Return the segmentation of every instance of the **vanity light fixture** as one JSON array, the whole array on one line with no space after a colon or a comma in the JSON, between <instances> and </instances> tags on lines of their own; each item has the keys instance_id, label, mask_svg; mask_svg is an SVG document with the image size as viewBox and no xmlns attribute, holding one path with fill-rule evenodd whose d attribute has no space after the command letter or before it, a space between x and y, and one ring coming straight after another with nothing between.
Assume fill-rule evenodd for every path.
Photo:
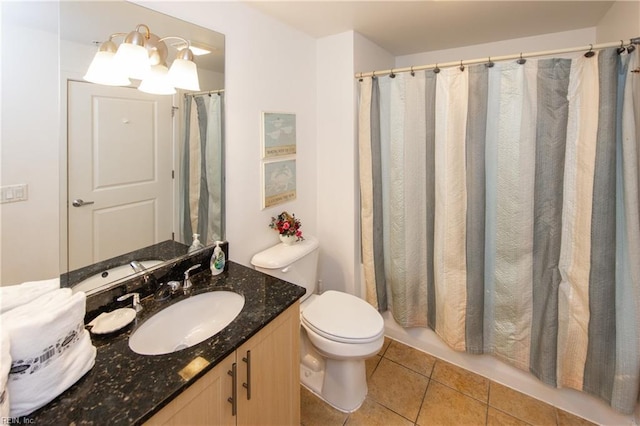
<instances>
[{"instance_id":1,"label":"vanity light fixture","mask_svg":"<svg viewBox=\"0 0 640 426\"><path fill-rule=\"evenodd\" d=\"M217 49L213 47L203 43L190 40L189 43L189 47L192 52L194 56L200 56L210 54ZM182 41L176 41L170 45L178 50L184 49L183 48L187 47L187 43Z\"/></svg>"},{"instance_id":2,"label":"vanity light fixture","mask_svg":"<svg viewBox=\"0 0 640 426\"><path fill-rule=\"evenodd\" d=\"M154 94L174 94L176 88L192 91L200 91L197 67L194 61L190 42L180 37L170 36L160 38L151 32L148 26L140 23L133 32L127 33L113 33L100 47L83 78L87 81L99 84L117 86L126 86L132 83L130 79L142 80L137 90ZM176 57L173 61L170 68L167 67L168 48L165 40L175 39L181 41L181 47L177 52ZM117 48L113 40L117 37L124 37L124 41Z\"/></svg>"}]
</instances>

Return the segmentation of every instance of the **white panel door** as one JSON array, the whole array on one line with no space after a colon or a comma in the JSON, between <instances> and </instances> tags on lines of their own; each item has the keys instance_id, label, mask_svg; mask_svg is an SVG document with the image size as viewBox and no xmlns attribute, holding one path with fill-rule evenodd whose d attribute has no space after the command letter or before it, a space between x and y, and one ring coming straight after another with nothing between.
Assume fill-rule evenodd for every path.
<instances>
[{"instance_id":1,"label":"white panel door","mask_svg":"<svg viewBox=\"0 0 640 426\"><path fill-rule=\"evenodd\" d=\"M171 115L172 97L146 94L133 88L105 86L82 82L70 81L68 85L68 237L69 271L172 238L172 136L173 121Z\"/></svg>"}]
</instances>

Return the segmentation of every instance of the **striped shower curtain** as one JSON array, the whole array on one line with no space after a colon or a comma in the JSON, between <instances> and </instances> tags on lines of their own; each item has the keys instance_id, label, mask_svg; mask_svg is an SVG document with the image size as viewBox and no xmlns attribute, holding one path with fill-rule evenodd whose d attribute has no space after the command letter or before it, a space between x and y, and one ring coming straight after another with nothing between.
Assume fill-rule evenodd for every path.
<instances>
[{"instance_id":1,"label":"striped shower curtain","mask_svg":"<svg viewBox=\"0 0 640 426\"><path fill-rule=\"evenodd\" d=\"M224 138L223 125L223 93L215 94L185 95L184 107L184 134L181 159L181 175L179 192L180 200L179 220L181 225L179 239L187 244L191 244L193 233L199 234L201 243L208 244L223 239L224 235L222 214L224 210L223 181L223 142Z\"/></svg>"},{"instance_id":2,"label":"striped shower curtain","mask_svg":"<svg viewBox=\"0 0 640 426\"><path fill-rule=\"evenodd\" d=\"M638 400L640 380L640 242L639 195L640 77L630 72L638 67L638 52L618 54L615 49L606 49L589 58L577 54L570 57L497 63L492 68L482 65L411 73L362 80L360 84L359 121L362 251L368 301L381 310L390 309L396 321L404 327L431 327L453 350L491 354L532 373L548 385L578 389L601 397L622 413L632 413Z\"/></svg>"}]
</instances>

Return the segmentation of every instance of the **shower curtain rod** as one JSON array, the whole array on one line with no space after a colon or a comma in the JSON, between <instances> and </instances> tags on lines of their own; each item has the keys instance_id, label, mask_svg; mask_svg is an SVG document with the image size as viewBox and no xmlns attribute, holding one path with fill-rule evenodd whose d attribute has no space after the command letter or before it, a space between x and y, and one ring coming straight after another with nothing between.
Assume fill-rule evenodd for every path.
<instances>
[{"instance_id":1,"label":"shower curtain rod","mask_svg":"<svg viewBox=\"0 0 640 426\"><path fill-rule=\"evenodd\" d=\"M522 53L495 57L481 58L469 60L464 60L426 65L407 67L367 72L360 72L355 74L355 78L359 78L386 75L393 75L397 73L411 72L431 69L470 65L484 63L492 63L495 61L502 61L514 59L521 59L582 51L587 51L598 50L611 47L625 47L623 39L616 42L597 44L591 44L586 46L544 51L532 52L524 54ZM628 40L627 46L640 44L640 37L636 37Z\"/></svg>"},{"instance_id":2,"label":"shower curtain rod","mask_svg":"<svg viewBox=\"0 0 640 426\"><path fill-rule=\"evenodd\" d=\"M224 89L217 89L219 90L204 91L198 92L194 92L186 93L183 95L188 96L202 95L211 94L219 94L224 92Z\"/></svg>"}]
</instances>

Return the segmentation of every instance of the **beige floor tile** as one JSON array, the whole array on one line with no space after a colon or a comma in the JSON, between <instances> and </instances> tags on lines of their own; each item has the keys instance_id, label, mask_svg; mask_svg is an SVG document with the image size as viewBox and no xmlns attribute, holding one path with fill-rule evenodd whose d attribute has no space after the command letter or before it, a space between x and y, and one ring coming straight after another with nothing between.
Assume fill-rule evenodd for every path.
<instances>
[{"instance_id":1,"label":"beige floor tile","mask_svg":"<svg viewBox=\"0 0 640 426\"><path fill-rule=\"evenodd\" d=\"M344 424L348 415L339 411L327 404L307 389L301 386L301 424L304 426L339 426Z\"/></svg>"},{"instance_id":2,"label":"beige floor tile","mask_svg":"<svg viewBox=\"0 0 640 426\"><path fill-rule=\"evenodd\" d=\"M412 426L414 423L406 419L398 414L379 404L370 398L366 398L362 406L355 412L349 415L346 424L350 426Z\"/></svg>"},{"instance_id":3,"label":"beige floor tile","mask_svg":"<svg viewBox=\"0 0 640 426\"><path fill-rule=\"evenodd\" d=\"M374 356L369 358L365 360L366 375L367 379L369 379L375 370L379 363L382 357L380 355L376 355Z\"/></svg>"},{"instance_id":4,"label":"beige floor tile","mask_svg":"<svg viewBox=\"0 0 640 426\"><path fill-rule=\"evenodd\" d=\"M384 338L384 342L382 348L379 350L378 355L383 356L390 344L393 340L385 336Z\"/></svg>"},{"instance_id":5,"label":"beige floor tile","mask_svg":"<svg viewBox=\"0 0 640 426\"><path fill-rule=\"evenodd\" d=\"M436 361L436 358L426 353L393 340L384 355L384 357L396 362L410 369L426 376L430 376L434 365Z\"/></svg>"},{"instance_id":6,"label":"beige floor tile","mask_svg":"<svg viewBox=\"0 0 640 426\"><path fill-rule=\"evenodd\" d=\"M420 425L485 425L487 414L487 405L446 386L432 380L429 385L424 401L421 407L417 423Z\"/></svg>"},{"instance_id":7,"label":"beige floor tile","mask_svg":"<svg viewBox=\"0 0 640 426\"><path fill-rule=\"evenodd\" d=\"M528 426L528 423L525 422L507 414L492 407L488 408L487 422L487 426Z\"/></svg>"},{"instance_id":8,"label":"beige floor tile","mask_svg":"<svg viewBox=\"0 0 640 426\"><path fill-rule=\"evenodd\" d=\"M414 421L417 417L423 397L429 381L428 378L391 361L383 357L375 371L368 382L369 392L369 397L379 403L408 419Z\"/></svg>"},{"instance_id":9,"label":"beige floor tile","mask_svg":"<svg viewBox=\"0 0 640 426\"><path fill-rule=\"evenodd\" d=\"M556 421L555 408L547 404L535 399L502 385L492 382L490 383L489 405L528 423L535 425L555 425Z\"/></svg>"},{"instance_id":10,"label":"beige floor tile","mask_svg":"<svg viewBox=\"0 0 640 426\"><path fill-rule=\"evenodd\" d=\"M484 403L488 402L489 380L479 375L446 362L438 360L435 364L431 378L456 390L464 394L479 400Z\"/></svg>"},{"instance_id":11,"label":"beige floor tile","mask_svg":"<svg viewBox=\"0 0 640 426\"><path fill-rule=\"evenodd\" d=\"M558 426L587 426L594 425L596 424L587 420L562 410L556 408Z\"/></svg>"}]
</instances>

